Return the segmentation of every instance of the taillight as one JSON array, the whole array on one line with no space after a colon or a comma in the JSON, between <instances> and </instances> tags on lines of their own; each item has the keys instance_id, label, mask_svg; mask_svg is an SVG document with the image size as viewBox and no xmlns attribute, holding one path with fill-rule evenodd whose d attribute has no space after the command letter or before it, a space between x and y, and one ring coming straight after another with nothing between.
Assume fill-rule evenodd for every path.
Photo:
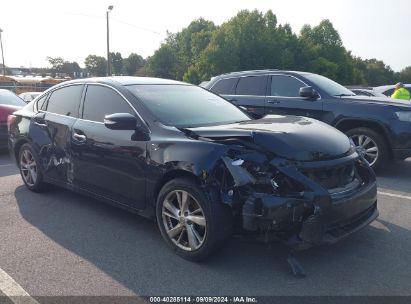
<instances>
[{"instance_id":1,"label":"taillight","mask_svg":"<svg viewBox=\"0 0 411 304\"><path fill-rule=\"evenodd\" d=\"M7 120L7 124L8 130L9 132L12 124L13 124L17 117L14 115L8 115Z\"/></svg>"}]
</instances>

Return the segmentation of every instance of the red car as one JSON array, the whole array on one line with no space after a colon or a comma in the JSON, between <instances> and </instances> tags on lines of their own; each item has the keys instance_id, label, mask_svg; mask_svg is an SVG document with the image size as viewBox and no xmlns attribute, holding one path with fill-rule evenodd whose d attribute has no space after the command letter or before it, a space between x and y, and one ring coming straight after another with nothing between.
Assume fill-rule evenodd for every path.
<instances>
[{"instance_id":1,"label":"red car","mask_svg":"<svg viewBox=\"0 0 411 304\"><path fill-rule=\"evenodd\" d=\"M4 89L0 89L0 149L7 147L7 141L8 135L7 122L8 116L12 114L12 113L26 105L24 101L12 92Z\"/></svg>"}]
</instances>

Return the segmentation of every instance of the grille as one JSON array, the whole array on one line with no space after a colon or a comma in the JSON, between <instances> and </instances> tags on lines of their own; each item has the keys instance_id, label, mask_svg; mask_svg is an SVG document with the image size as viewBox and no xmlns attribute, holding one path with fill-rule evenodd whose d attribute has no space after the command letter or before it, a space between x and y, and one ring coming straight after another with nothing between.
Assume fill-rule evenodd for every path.
<instances>
[{"instance_id":1,"label":"grille","mask_svg":"<svg viewBox=\"0 0 411 304\"><path fill-rule=\"evenodd\" d=\"M324 168L306 169L302 171L306 176L315 182L319 184L324 188L328 190L339 188L343 188L354 181L356 178L356 172L354 163L351 163L340 166L331 168Z\"/></svg>"}]
</instances>

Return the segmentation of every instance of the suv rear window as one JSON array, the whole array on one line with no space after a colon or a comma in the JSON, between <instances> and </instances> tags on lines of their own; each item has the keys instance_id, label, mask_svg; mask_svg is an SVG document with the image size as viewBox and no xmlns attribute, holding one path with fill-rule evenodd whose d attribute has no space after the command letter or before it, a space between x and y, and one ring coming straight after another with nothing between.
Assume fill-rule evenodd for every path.
<instances>
[{"instance_id":1,"label":"suv rear window","mask_svg":"<svg viewBox=\"0 0 411 304\"><path fill-rule=\"evenodd\" d=\"M241 77L237 85L236 91L236 95L246 95L261 96L265 96L266 90L266 88L267 76L251 76L249 77Z\"/></svg>"},{"instance_id":2,"label":"suv rear window","mask_svg":"<svg viewBox=\"0 0 411 304\"><path fill-rule=\"evenodd\" d=\"M217 94L227 94L225 95L233 94L235 85L237 83L238 79L239 78L229 78L227 79L223 79L219 81L212 87L211 91Z\"/></svg>"},{"instance_id":3,"label":"suv rear window","mask_svg":"<svg viewBox=\"0 0 411 304\"><path fill-rule=\"evenodd\" d=\"M384 92L383 93L383 94L389 97L393 94L394 90L394 88L388 90Z\"/></svg>"}]
</instances>

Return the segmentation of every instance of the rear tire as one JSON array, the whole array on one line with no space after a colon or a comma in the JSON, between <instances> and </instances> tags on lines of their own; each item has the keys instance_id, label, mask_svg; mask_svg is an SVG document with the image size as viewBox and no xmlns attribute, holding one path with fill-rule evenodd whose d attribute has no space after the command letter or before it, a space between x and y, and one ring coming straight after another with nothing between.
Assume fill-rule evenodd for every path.
<instances>
[{"instance_id":1,"label":"rear tire","mask_svg":"<svg viewBox=\"0 0 411 304\"><path fill-rule=\"evenodd\" d=\"M22 145L19 151L18 158L18 166L23 180L28 189L34 192L40 192L46 189L46 184L44 181L44 176L40 165L39 159L36 153L29 143L27 143Z\"/></svg>"},{"instance_id":2,"label":"rear tire","mask_svg":"<svg viewBox=\"0 0 411 304\"><path fill-rule=\"evenodd\" d=\"M372 168L376 171L383 168L386 163L389 159L389 149L387 144L384 138L374 130L363 127L352 129L346 132L346 135L353 140L357 148L362 152L364 157L369 163Z\"/></svg>"},{"instance_id":3,"label":"rear tire","mask_svg":"<svg viewBox=\"0 0 411 304\"><path fill-rule=\"evenodd\" d=\"M232 216L230 207L224 205L220 202L211 200L212 195L207 195L201 187L193 180L186 178L177 178L170 181L163 186L159 194L157 202L156 211L157 222L162 236L168 245L180 256L188 260L197 261L203 260L216 250L225 240L231 236L232 230Z\"/></svg>"}]
</instances>

